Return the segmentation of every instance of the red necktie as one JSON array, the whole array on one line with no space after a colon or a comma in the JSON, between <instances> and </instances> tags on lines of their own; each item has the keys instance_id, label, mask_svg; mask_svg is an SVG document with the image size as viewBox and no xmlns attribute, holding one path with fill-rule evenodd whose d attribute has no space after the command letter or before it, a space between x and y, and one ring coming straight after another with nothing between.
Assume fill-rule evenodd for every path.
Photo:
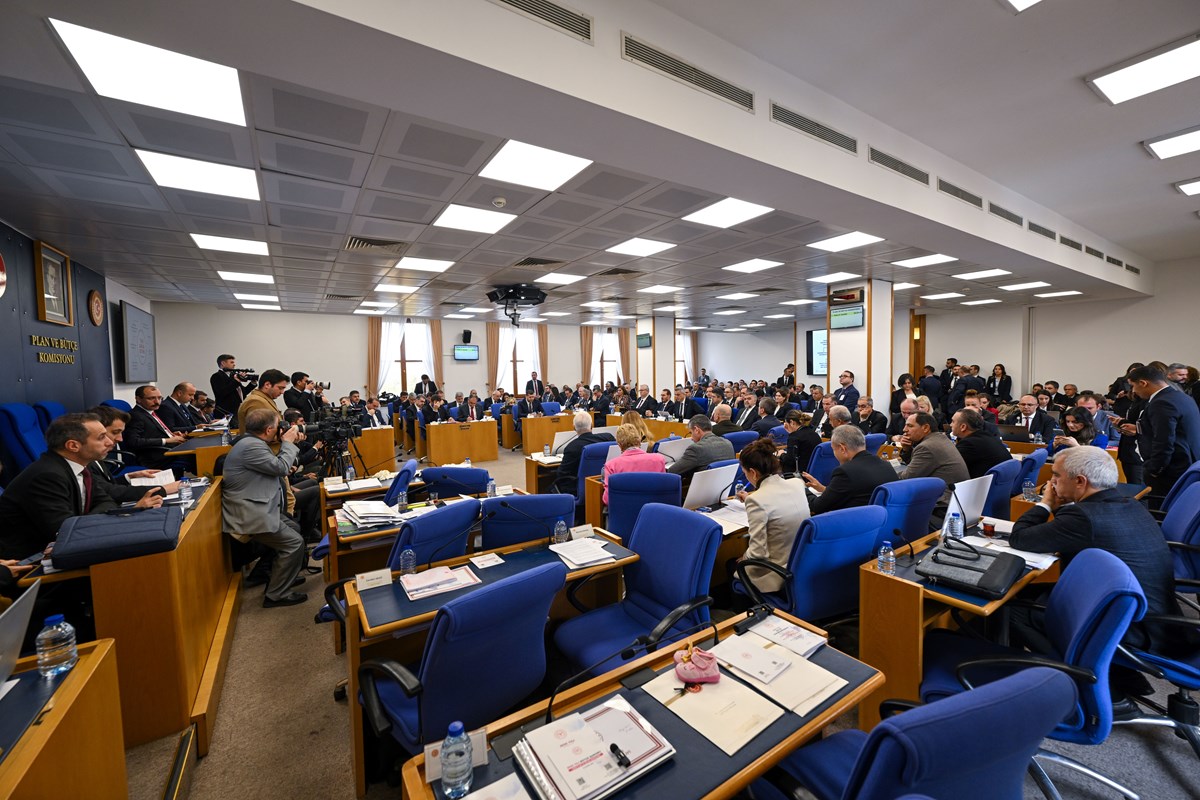
<instances>
[{"instance_id":1,"label":"red necktie","mask_svg":"<svg viewBox=\"0 0 1200 800\"><path fill-rule=\"evenodd\" d=\"M154 411L149 411L150 416L155 420L162 430L166 433L169 439L173 434L171 430L164 424Z\"/></svg>"},{"instance_id":2,"label":"red necktie","mask_svg":"<svg viewBox=\"0 0 1200 800\"><path fill-rule=\"evenodd\" d=\"M85 467L82 473L82 477L84 489L83 506L83 513L86 514L89 512L91 506L93 485L93 480L90 467Z\"/></svg>"}]
</instances>

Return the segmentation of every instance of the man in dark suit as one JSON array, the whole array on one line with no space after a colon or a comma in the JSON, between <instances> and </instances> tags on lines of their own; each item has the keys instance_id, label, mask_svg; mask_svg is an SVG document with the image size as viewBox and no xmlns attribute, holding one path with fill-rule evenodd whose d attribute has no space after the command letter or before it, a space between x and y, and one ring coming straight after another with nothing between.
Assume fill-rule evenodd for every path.
<instances>
[{"instance_id":1,"label":"man in dark suit","mask_svg":"<svg viewBox=\"0 0 1200 800\"><path fill-rule=\"evenodd\" d=\"M998 464L1011 460L1011 454L1001 440L985 433L983 417L974 409L966 408L953 415L951 426L951 431L956 438L955 446L967 467L971 479L981 477Z\"/></svg>"},{"instance_id":2,"label":"man in dark suit","mask_svg":"<svg viewBox=\"0 0 1200 800\"><path fill-rule=\"evenodd\" d=\"M185 438L181 433L171 430L157 413L162 401L162 394L155 386L143 385L135 389L135 405L131 411L131 419L125 434L126 445L135 455L138 462L145 466L158 468L166 466L174 460L166 454L168 449L183 442Z\"/></svg>"},{"instance_id":3,"label":"man in dark suit","mask_svg":"<svg viewBox=\"0 0 1200 800\"><path fill-rule=\"evenodd\" d=\"M1170 388L1165 374L1154 366L1143 366L1130 371L1129 378L1134 393L1147 402L1139 420L1138 449L1144 461L1144 476L1154 495L1165 495L1174 483L1195 461L1200 460L1200 409L1186 393Z\"/></svg>"},{"instance_id":4,"label":"man in dark suit","mask_svg":"<svg viewBox=\"0 0 1200 800\"><path fill-rule=\"evenodd\" d=\"M554 486L559 493L574 495L577 489L578 473L583 449L586 445L601 442L615 442L614 436L607 433L595 434L592 430L592 417L589 412L579 411L573 416L573 425L576 436L561 449L562 459L555 480Z\"/></svg>"},{"instance_id":5,"label":"man in dark suit","mask_svg":"<svg viewBox=\"0 0 1200 800\"><path fill-rule=\"evenodd\" d=\"M1006 419L1004 424L1011 425L1021 425L1029 431L1031 440L1036 433L1042 437L1042 441L1047 443L1051 441L1056 424L1054 419L1039 408L1036 398L1031 395L1022 395L1018 402L1018 413Z\"/></svg>"},{"instance_id":6,"label":"man in dark suit","mask_svg":"<svg viewBox=\"0 0 1200 800\"><path fill-rule=\"evenodd\" d=\"M775 401L768 397L759 401L758 408L758 418L751 426L751 430L757 433L761 439L769 436L772 429L783 424L775 415L777 407Z\"/></svg>"},{"instance_id":7,"label":"man in dark suit","mask_svg":"<svg viewBox=\"0 0 1200 800\"><path fill-rule=\"evenodd\" d=\"M985 400L978 395L972 395L964 399L964 410L974 410L980 415L983 426L982 432L991 437L999 439L1001 434L997 426L992 420L992 413L986 410Z\"/></svg>"},{"instance_id":8,"label":"man in dark suit","mask_svg":"<svg viewBox=\"0 0 1200 800\"><path fill-rule=\"evenodd\" d=\"M239 407L246 394L254 388L254 382L244 378L242 373L236 372L236 357L229 354L222 354L217 357L218 370L210 376L210 386L213 392L213 398L217 408L231 418L237 417Z\"/></svg>"},{"instance_id":9,"label":"man in dark suit","mask_svg":"<svg viewBox=\"0 0 1200 800\"><path fill-rule=\"evenodd\" d=\"M956 358L951 357L946 359L945 364L945 368L941 371L939 379L942 385L941 395L942 399L948 397L950 389L958 376L958 362Z\"/></svg>"},{"instance_id":10,"label":"man in dark suit","mask_svg":"<svg viewBox=\"0 0 1200 800\"><path fill-rule=\"evenodd\" d=\"M391 427L390 415L382 406L378 398L370 397L367 401L363 416L363 428L380 428Z\"/></svg>"},{"instance_id":11,"label":"man in dark suit","mask_svg":"<svg viewBox=\"0 0 1200 800\"><path fill-rule=\"evenodd\" d=\"M800 474L807 486L821 495L815 497L810 495L810 514L814 515L833 510L867 505L876 486L898 480L895 470L889 463L866 451L865 434L855 425L842 425L833 431L831 442L833 453L840 465L834 470L827 487L807 473Z\"/></svg>"},{"instance_id":12,"label":"man in dark suit","mask_svg":"<svg viewBox=\"0 0 1200 800\"><path fill-rule=\"evenodd\" d=\"M428 374L422 374L421 379L414 391L418 394L424 395L427 397L439 391L436 383L432 382Z\"/></svg>"},{"instance_id":13,"label":"man in dark suit","mask_svg":"<svg viewBox=\"0 0 1200 800\"><path fill-rule=\"evenodd\" d=\"M482 405L478 403L478 398L474 393L467 397L466 401L459 406L457 412L457 417L460 422L482 420L484 417L484 410Z\"/></svg>"},{"instance_id":14,"label":"man in dark suit","mask_svg":"<svg viewBox=\"0 0 1200 800\"><path fill-rule=\"evenodd\" d=\"M301 372L294 372L291 376L291 387L284 392L283 396L286 407L295 409L301 412L302 417L306 420L312 419L310 415L318 409L320 405L313 395L305 391L308 387L310 379L308 374Z\"/></svg>"},{"instance_id":15,"label":"man in dark suit","mask_svg":"<svg viewBox=\"0 0 1200 800\"><path fill-rule=\"evenodd\" d=\"M733 419L734 423L742 430L750 430L753 424L758 419L757 406L757 398L751 393L748 392L741 397L738 409Z\"/></svg>"},{"instance_id":16,"label":"man in dark suit","mask_svg":"<svg viewBox=\"0 0 1200 800\"><path fill-rule=\"evenodd\" d=\"M822 432L828 426L829 420L828 415L830 409L836 404L831 394L822 397L820 401L816 406L812 416L812 425L818 432ZM822 433L822 437L828 434Z\"/></svg>"},{"instance_id":17,"label":"man in dark suit","mask_svg":"<svg viewBox=\"0 0 1200 800\"><path fill-rule=\"evenodd\" d=\"M719 436L723 436L728 433L741 432L741 428L737 424L732 421L732 411L729 405L724 403L720 403L713 408L710 417L713 422L713 433Z\"/></svg>"},{"instance_id":18,"label":"man in dark suit","mask_svg":"<svg viewBox=\"0 0 1200 800\"><path fill-rule=\"evenodd\" d=\"M680 422L686 422L701 412L694 400L686 396L684 389L681 387L676 387L674 391L674 400L664 409L669 416Z\"/></svg>"},{"instance_id":19,"label":"man in dark suit","mask_svg":"<svg viewBox=\"0 0 1200 800\"><path fill-rule=\"evenodd\" d=\"M930 365L924 366L924 373L918 382L917 389L917 394L927 396L935 407L939 406L943 390L942 383L936 375L934 368Z\"/></svg>"},{"instance_id":20,"label":"man in dark suit","mask_svg":"<svg viewBox=\"0 0 1200 800\"><path fill-rule=\"evenodd\" d=\"M893 414L885 431L889 441L894 442L898 442L899 438L903 435L904 428L908 417L917 412L918 408L915 401L906 398L901 403L899 413Z\"/></svg>"},{"instance_id":21,"label":"man in dark suit","mask_svg":"<svg viewBox=\"0 0 1200 800\"><path fill-rule=\"evenodd\" d=\"M951 416L965 406L965 399L968 391L973 390L977 392L983 392L986 385L983 379L970 374L967 370L960 368L961 373L955 380L946 402L947 414Z\"/></svg>"},{"instance_id":22,"label":"man in dark suit","mask_svg":"<svg viewBox=\"0 0 1200 800\"><path fill-rule=\"evenodd\" d=\"M859 396L857 403L857 417L852 423L865 434L878 433L885 433L888 425L888 418L880 412L876 411L873 406L873 397Z\"/></svg>"},{"instance_id":23,"label":"man in dark suit","mask_svg":"<svg viewBox=\"0 0 1200 800\"><path fill-rule=\"evenodd\" d=\"M659 409L659 405L657 401L650 393L648 385L642 383L638 388L638 398L631 404L631 409L636 411L642 416L653 416L657 414Z\"/></svg>"},{"instance_id":24,"label":"man in dark suit","mask_svg":"<svg viewBox=\"0 0 1200 800\"><path fill-rule=\"evenodd\" d=\"M439 396L435 395L430 402L424 405L420 412L421 413L426 425L435 422L444 422L452 420L452 415L443 398Z\"/></svg>"},{"instance_id":25,"label":"man in dark suit","mask_svg":"<svg viewBox=\"0 0 1200 800\"><path fill-rule=\"evenodd\" d=\"M191 383L181 382L175 386L170 396L163 399L157 413L170 430L185 433L195 429L201 422L192 416L189 405L195 393L195 388Z\"/></svg>"},{"instance_id":26,"label":"man in dark suit","mask_svg":"<svg viewBox=\"0 0 1200 800\"><path fill-rule=\"evenodd\" d=\"M526 383L525 392L526 396L531 393L539 397L545 392L545 385L543 381L539 380L537 371L531 373L531 379Z\"/></svg>"},{"instance_id":27,"label":"man in dark suit","mask_svg":"<svg viewBox=\"0 0 1200 800\"><path fill-rule=\"evenodd\" d=\"M860 395L860 391L853 385L854 377L854 373L848 370L844 370L839 377L840 386L833 394L835 400L835 404L844 406L848 409L852 409L856 408Z\"/></svg>"},{"instance_id":28,"label":"man in dark suit","mask_svg":"<svg viewBox=\"0 0 1200 800\"><path fill-rule=\"evenodd\" d=\"M527 386L525 397L516 404L515 429L520 432L522 419L531 415L543 413L541 401L537 399L536 394Z\"/></svg>"},{"instance_id":29,"label":"man in dark suit","mask_svg":"<svg viewBox=\"0 0 1200 800\"><path fill-rule=\"evenodd\" d=\"M102 484L104 490L116 503L135 502L139 501L148 494L172 494L178 491L179 481L173 481L162 486L151 487L130 485L129 478L151 477L161 471L156 469L148 469L126 473L119 478L114 476L125 466L116 456L130 417L128 413L115 408L101 405L87 411L93 414L100 420L113 444L105 459L93 461L89 466L94 482Z\"/></svg>"},{"instance_id":30,"label":"man in dark suit","mask_svg":"<svg viewBox=\"0 0 1200 800\"><path fill-rule=\"evenodd\" d=\"M776 380L775 385L786 390L794 387L796 383L795 374L795 365L789 363L786 367L782 376Z\"/></svg>"}]
</instances>

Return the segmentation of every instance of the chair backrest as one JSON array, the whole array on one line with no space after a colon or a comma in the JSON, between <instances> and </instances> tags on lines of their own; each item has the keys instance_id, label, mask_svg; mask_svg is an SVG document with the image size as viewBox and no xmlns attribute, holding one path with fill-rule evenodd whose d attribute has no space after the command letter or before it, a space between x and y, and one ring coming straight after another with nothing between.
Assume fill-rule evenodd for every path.
<instances>
[{"instance_id":1,"label":"chair backrest","mask_svg":"<svg viewBox=\"0 0 1200 800\"><path fill-rule=\"evenodd\" d=\"M1051 592L1044 615L1047 636L1057 651L1054 655L1065 663L1093 670L1097 678L1095 683L1078 682L1079 706L1076 714L1062 722L1050 736L1056 739L1082 744L1097 744L1105 740L1112 725L1112 704L1109 690L1108 675L1112 656L1130 624L1142 618L1146 609L1146 601L1139 583L1127 565L1113 554L1099 549L1087 549L1074 556Z\"/></svg>"},{"instance_id":2,"label":"chair backrest","mask_svg":"<svg viewBox=\"0 0 1200 800\"><path fill-rule=\"evenodd\" d=\"M626 596L622 602L627 613L650 630L673 609L697 597L707 595L717 550L722 537L722 529L717 522L699 513L672 506L651 503L642 507L626 546L641 556L639 560L625 568ZM703 607L682 618L673 629L677 631L709 621L708 607Z\"/></svg>"},{"instance_id":3,"label":"chair backrest","mask_svg":"<svg viewBox=\"0 0 1200 800\"><path fill-rule=\"evenodd\" d=\"M1192 483L1176 495L1174 501L1161 524L1163 536L1167 541L1200 546L1200 483ZM1171 548L1174 564L1174 574L1177 579L1200 579L1200 553L1180 548Z\"/></svg>"},{"instance_id":4,"label":"chair backrest","mask_svg":"<svg viewBox=\"0 0 1200 800\"><path fill-rule=\"evenodd\" d=\"M546 673L545 628L552 600L564 586L567 569L561 562L535 567L446 602L438 611L429 630L418 674L423 688L419 698L420 739L426 743L442 740L451 721L462 720L468 730L487 724L518 704L542 682ZM486 654L487 670L480 671L480 654Z\"/></svg>"},{"instance_id":5,"label":"chair backrest","mask_svg":"<svg viewBox=\"0 0 1200 800\"><path fill-rule=\"evenodd\" d=\"M722 435L723 437L730 441L733 446L735 455L736 455L746 446L759 438L757 433L753 431L740 431Z\"/></svg>"},{"instance_id":6,"label":"chair backrest","mask_svg":"<svg viewBox=\"0 0 1200 800\"><path fill-rule=\"evenodd\" d=\"M831 442L823 442L814 449L806 471L819 482L824 485L828 484L839 463L833 453Z\"/></svg>"},{"instance_id":7,"label":"chair backrest","mask_svg":"<svg viewBox=\"0 0 1200 800\"><path fill-rule=\"evenodd\" d=\"M1039 472L1046 462L1049 454L1047 448L1040 448L1028 454L1019 462L1021 467L1013 482L1010 497L1020 495L1024 484L1028 479L1036 482Z\"/></svg>"},{"instance_id":8,"label":"chair backrest","mask_svg":"<svg viewBox=\"0 0 1200 800\"><path fill-rule=\"evenodd\" d=\"M991 467L986 474L992 475L993 479L984 504L983 515L1004 520L1008 520L1011 514L1010 502L1013 495L1012 488L1022 470L1022 462L1010 459Z\"/></svg>"},{"instance_id":9,"label":"chair backrest","mask_svg":"<svg viewBox=\"0 0 1200 800\"><path fill-rule=\"evenodd\" d=\"M400 492L406 492L418 469L418 461L410 458L401 468L394 478L385 496L384 501L389 506L397 505Z\"/></svg>"},{"instance_id":10,"label":"chair backrest","mask_svg":"<svg viewBox=\"0 0 1200 800\"><path fill-rule=\"evenodd\" d=\"M23 469L38 459L47 449L45 438L33 407L23 403L5 403L0 406L0 440L12 459L17 470Z\"/></svg>"},{"instance_id":11,"label":"chair backrest","mask_svg":"<svg viewBox=\"0 0 1200 800\"><path fill-rule=\"evenodd\" d=\"M655 441L651 447L649 452L653 453L657 453L659 449L659 445L663 442L677 440L683 437L674 434L671 434L664 438L656 441ZM758 438L757 434L755 433L753 438Z\"/></svg>"},{"instance_id":12,"label":"chair backrest","mask_svg":"<svg viewBox=\"0 0 1200 800\"><path fill-rule=\"evenodd\" d=\"M1109 440L1109 436L1104 433L1097 433L1094 437L1091 443L1094 446L1104 449L1108 448Z\"/></svg>"},{"instance_id":13,"label":"chair backrest","mask_svg":"<svg viewBox=\"0 0 1200 800\"><path fill-rule=\"evenodd\" d=\"M427 467L420 473L427 489L438 492L440 496L464 494L486 494L489 472L482 468L448 467Z\"/></svg>"},{"instance_id":14,"label":"chair backrest","mask_svg":"<svg viewBox=\"0 0 1200 800\"><path fill-rule=\"evenodd\" d=\"M503 403L492 403L490 407L490 412L492 417L499 422L502 415Z\"/></svg>"},{"instance_id":15,"label":"chair backrest","mask_svg":"<svg viewBox=\"0 0 1200 800\"><path fill-rule=\"evenodd\" d=\"M887 435L884 433L872 433L865 436L865 450L873 455L877 455L879 450L887 440Z\"/></svg>"},{"instance_id":16,"label":"chair backrest","mask_svg":"<svg viewBox=\"0 0 1200 800\"><path fill-rule=\"evenodd\" d=\"M682 502L682 480L680 475L669 473L650 473L630 472L610 475L608 481L609 514L607 529L624 541L628 541L642 508L647 504L656 503L679 507Z\"/></svg>"},{"instance_id":17,"label":"chair backrest","mask_svg":"<svg viewBox=\"0 0 1200 800\"><path fill-rule=\"evenodd\" d=\"M601 475L609 449L612 445L612 441L603 441L585 445L582 450L579 465L575 498L577 505L583 504L585 497L585 482L587 477Z\"/></svg>"},{"instance_id":18,"label":"chair backrest","mask_svg":"<svg viewBox=\"0 0 1200 800\"><path fill-rule=\"evenodd\" d=\"M544 415L556 415L560 413L561 409L561 404L557 402L549 401L542 403L542 410Z\"/></svg>"},{"instance_id":19,"label":"chair backrest","mask_svg":"<svg viewBox=\"0 0 1200 800\"><path fill-rule=\"evenodd\" d=\"M132 408L128 402L124 400L114 398L101 401L100 405L103 405L118 409L127 413L131 412Z\"/></svg>"},{"instance_id":20,"label":"chair backrest","mask_svg":"<svg viewBox=\"0 0 1200 800\"><path fill-rule=\"evenodd\" d=\"M821 620L857 611L859 592L858 569L876 553L876 542L888 516L882 507L870 505L831 511L808 518L802 522L788 560L788 569L793 573L792 592L794 606L789 613L809 620Z\"/></svg>"},{"instance_id":21,"label":"chair backrest","mask_svg":"<svg viewBox=\"0 0 1200 800\"><path fill-rule=\"evenodd\" d=\"M409 547L415 551L417 566L465 555L470 532L479 518L480 510L480 500L470 499L451 503L403 523L388 559L388 567L394 570L399 569L401 552Z\"/></svg>"},{"instance_id":22,"label":"chair backrest","mask_svg":"<svg viewBox=\"0 0 1200 800\"><path fill-rule=\"evenodd\" d=\"M786 429L783 425L778 425L770 429L769 436L775 444L780 445L786 444L788 437Z\"/></svg>"},{"instance_id":23,"label":"chair backrest","mask_svg":"<svg viewBox=\"0 0 1200 800\"><path fill-rule=\"evenodd\" d=\"M486 550L513 544L538 540L548 541L558 520L565 522L569 527L573 525L575 510L574 499L568 494L542 494L538 495L515 495L487 498L482 501L482 548Z\"/></svg>"},{"instance_id":24,"label":"chair backrest","mask_svg":"<svg viewBox=\"0 0 1200 800\"><path fill-rule=\"evenodd\" d=\"M708 399L705 397L696 397L692 399L694 399L697 405L700 409L702 413L707 413L708 409Z\"/></svg>"},{"instance_id":25,"label":"chair backrest","mask_svg":"<svg viewBox=\"0 0 1200 800\"><path fill-rule=\"evenodd\" d=\"M1169 512L1171 507L1175 501L1188 487L1200 481L1200 460L1190 466L1175 482L1160 505L1160 510L1164 513Z\"/></svg>"},{"instance_id":26,"label":"chair backrest","mask_svg":"<svg viewBox=\"0 0 1200 800\"><path fill-rule=\"evenodd\" d=\"M900 548L893 531L899 530L904 542L911 542L928 534L930 518L937 502L945 492L946 482L939 477L922 477L890 482L877 487L872 494L869 504L883 507L887 512L887 519L880 532L876 547L880 545L883 539L891 539L895 547Z\"/></svg>"},{"instance_id":27,"label":"chair backrest","mask_svg":"<svg viewBox=\"0 0 1200 800\"><path fill-rule=\"evenodd\" d=\"M44 434L49 425L52 420L62 416L67 412L64 405L55 401L41 401L33 404L33 406L38 422L40 428Z\"/></svg>"},{"instance_id":28,"label":"chair backrest","mask_svg":"<svg viewBox=\"0 0 1200 800\"><path fill-rule=\"evenodd\" d=\"M975 800L1005 800L1022 797L1026 769L1043 739L1074 706L1076 694L1074 683L1067 675L1046 667L1036 667L886 719L872 730L857 758L842 796L859 800L890 800L907 792L918 792L939 798L971 798Z\"/></svg>"}]
</instances>

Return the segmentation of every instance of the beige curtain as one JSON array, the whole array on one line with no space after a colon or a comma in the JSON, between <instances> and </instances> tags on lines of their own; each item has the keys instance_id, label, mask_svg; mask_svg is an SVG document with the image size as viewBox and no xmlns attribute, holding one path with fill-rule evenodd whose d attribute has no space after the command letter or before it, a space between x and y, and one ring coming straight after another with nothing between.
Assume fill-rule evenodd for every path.
<instances>
[{"instance_id":1,"label":"beige curtain","mask_svg":"<svg viewBox=\"0 0 1200 800\"><path fill-rule=\"evenodd\" d=\"M618 328L617 333L619 352L621 375L622 380L628 380L631 374L630 348L629 337L630 330Z\"/></svg>"},{"instance_id":2,"label":"beige curtain","mask_svg":"<svg viewBox=\"0 0 1200 800\"><path fill-rule=\"evenodd\" d=\"M688 333L690 338L692 358L692 370L694 374L688 377L688 381L693 381L699 376L700 360L698 348L698 334L695 330Z\"/></svg>"},{"instance_id":3,"label":"beige curtain","mask_svg":"<svg viewBox=\"0 0 1200 800\"><path fill-rule=\"evenodd\" d=\"M383 319L378 316L370 316L367 320L368 324L367 357L367 370L366 387L368 394L372 395L378 393L381 355L382 325Z\"/></svg>"},{"instance_id":4,"label":"beige curtain","mask_svg":"<svg viewBox=\"0 0 1200 800\"><path fill-rule=\"evenodd\" d=\"M486 333L485 333L488 363L487 379L489 390L496 387L491 383L498 374L499 364L499 353L500 323L488 321L486 325Z\"/></svg>"},{"instance_id":5,"label":"beige curtain","mask_svg":"<svg viewBox=\"0 0 1200 800\"><path fill-rule=\"evenodd\" d=\"M441 320L431 319L429 323L430 339L430 358L432 362L433 378L438 387L444 390L443 381L442 332Z\"/></svg>"},{"instance_id":6,"label":"beige curtain","mask_svg":"<svg viewBox=\"0 0 1200 800\"><path fill-rule=\"evenodd\" d=\"M591 376L588 373L592 360L594 331L591 326L580 326L581 364L582 380L589 381Z\"/></svg>"},{"instance_id":7,"label":"beige curtain","mask_svg":"<svg viewBox=\"0 0 1200 800\"><path fill-rule=\"evenodd\" d=\"M540 366L540 379L548 385L548 340L549 336L547 324L537 324L537 338Z\"/></svg>"}]
</instances>

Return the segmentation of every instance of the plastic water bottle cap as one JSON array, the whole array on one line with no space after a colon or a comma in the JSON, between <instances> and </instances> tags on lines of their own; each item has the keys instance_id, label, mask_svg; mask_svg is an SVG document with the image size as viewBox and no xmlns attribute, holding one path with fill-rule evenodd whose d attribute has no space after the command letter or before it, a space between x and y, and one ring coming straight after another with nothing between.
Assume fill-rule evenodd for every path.
<instances>
[{"instance_id":1,"label":"plastic water bottle cap","mask_svg":"<svg viewBox=\"0 0 1200 800\"><path fill-rule=\"evenodd\" d=\"M56 614L50 616L45 619L45 626L49 627L53 627L63 623L65 619L64 615L60 614Z\"/></svg>"},{"instance_id":2,"label":"plastic water bottle cap","mask_svg":"<svg viewBox=\"0 0 1200 800\"><path fill-rule=\"evenodd\" d=\"M889 549L892 545L892 544L890 540L884 540L882 544L883 547L888 547Z\"/></svg>"},{"instance_id":3,"label":"plastic water bottle cap","mask_svg":"<svg viewBox=\"0 0 1200 800\"><path fill-rule=\"evenodd\" d=\"M449 724L448 732L449 736L455 737L463 735L464 731L464 724L460 721L454 721Z\"/></svg>"}]
</instances>

